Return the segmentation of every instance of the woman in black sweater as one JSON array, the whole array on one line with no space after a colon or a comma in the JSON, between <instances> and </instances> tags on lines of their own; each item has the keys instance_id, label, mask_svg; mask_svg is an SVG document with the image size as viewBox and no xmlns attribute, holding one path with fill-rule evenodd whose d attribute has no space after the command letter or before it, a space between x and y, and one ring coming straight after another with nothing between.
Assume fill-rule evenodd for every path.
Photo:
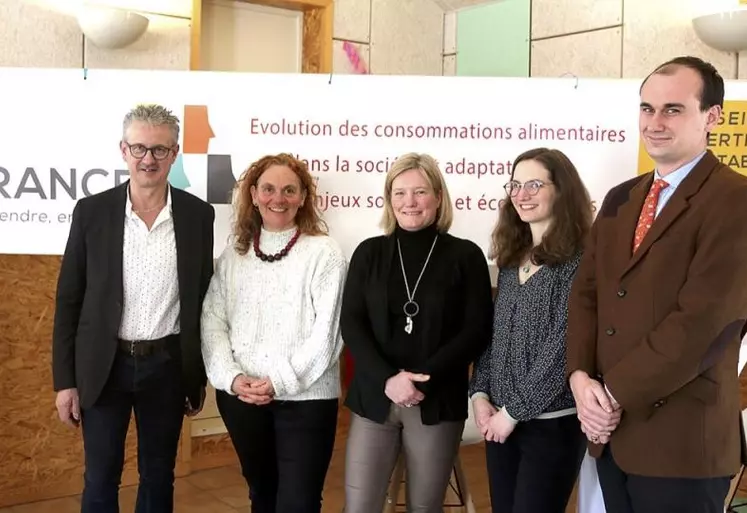
<instances>
[{"instance_id":1,"label":"woman in black sweater","mask_svg":"<svg viewBox=\"0 0 747 513\"><path fill-rule=\"evenodd\" d=\"M470 364L490 343L492 315L491 285L486 258L480 248L472 242L449 235L453 212L446 184L435 160L428 155L408 154L400 157L388 172L385 183L385 209L382 224L386 234L363 241L352 255L343 298L341 317L342 334L356 365L346 402L353 414L348 438L346 464L346 513L372 513L383 509L387 485L400 450L404 451L407 474L407 512L440 512L468 410L467 396Z\"/></svg>"}]
</instances>

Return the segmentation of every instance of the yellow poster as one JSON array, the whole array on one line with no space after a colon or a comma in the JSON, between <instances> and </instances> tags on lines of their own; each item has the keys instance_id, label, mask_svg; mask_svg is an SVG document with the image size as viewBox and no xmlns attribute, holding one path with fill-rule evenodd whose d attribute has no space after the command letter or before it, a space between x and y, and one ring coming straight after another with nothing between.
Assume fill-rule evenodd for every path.
<instances>
[{"instance_id":1,"label":"yellow poster","mask_svg":"<svg viewBox=\"0 0 747 513\"><path fill-rule=\"evenodd\" d=\"M726 100L718 126L709 134L708 147L722 162L741 174L747 175L747 101L734 101ZM639 140L638 174L644 174L654 169L654 163L648 155L642 142ZM743 0L746 4L747 0Z\"/></svg>"}]
</instances>

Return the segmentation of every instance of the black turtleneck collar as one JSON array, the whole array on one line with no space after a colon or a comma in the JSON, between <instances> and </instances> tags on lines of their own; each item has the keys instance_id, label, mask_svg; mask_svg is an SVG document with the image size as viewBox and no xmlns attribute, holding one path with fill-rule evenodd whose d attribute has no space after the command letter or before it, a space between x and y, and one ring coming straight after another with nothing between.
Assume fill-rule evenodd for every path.
<instances>
[{"instance_id":1,"label":"black turtleneck collar","mask_svg":"<svg viewBox=\"0 0 747 513\"><path fill-rule=\"evenodd\" d=\"M437 223L434 221L433 223L426 227L416 231L410 231L402 229L399 225L396 226L395 231L395 235L403 246L426 246L426 249L429 249L434 239L438 232L437 227Z\"/></svg>"}]
</instances>

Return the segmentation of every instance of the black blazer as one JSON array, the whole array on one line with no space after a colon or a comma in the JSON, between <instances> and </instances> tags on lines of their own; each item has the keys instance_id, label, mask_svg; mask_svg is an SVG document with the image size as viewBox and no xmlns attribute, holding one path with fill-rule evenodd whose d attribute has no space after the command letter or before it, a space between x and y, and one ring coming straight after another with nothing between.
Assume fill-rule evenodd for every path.
<instances>
[{"instance_id":1,"label":"black blazer","mask_svg":"<svg viewBox=\"0 0 747 513\"><path fill-rule=\"evenodd\" d=\"M80 200L74 208L70 232L59 273L53 335L53 379L55 391L71 388L78 388L81 408L91 407L97 400L109 375L115 357L123 303L123 239L128 182L114 188ZM183 374L188 399L194 407L200 403L201 388L207 384L200 346L200 328L201 306L213 272L213 237L214 207L195 196L174 187L170 188L177 256L180 308L180 339Z\"/></svg>"},{"instance_id":2,"label":"black blazer","mask_svg":"<svg viewBox=\"0 0 747 513\"><path fill-rule=\"evenodd\" d=\"M432 425L442 421L457 421L467 419L469 366L490 343L492 328L492 296L488 265L481 249L471 241L441 233L430 263L419 289L423 291L420 301L421 310L415 321L425 326L422 339L428 342L419 350L419 360L423 362L415 368L405 370L430 374L431 380L417 386L427 396L420 404L423 423ZM396 252L396 238L392 236L379 236L363 241L354 252L350 264L341 307L341 333L354 359L354 371L345 404L355 413L372 421L383 423L388 415L392 401L384 393L386 380L400 372L387 356L390 337L388 293L389 275Z\"/></svg>"}]
</instances>

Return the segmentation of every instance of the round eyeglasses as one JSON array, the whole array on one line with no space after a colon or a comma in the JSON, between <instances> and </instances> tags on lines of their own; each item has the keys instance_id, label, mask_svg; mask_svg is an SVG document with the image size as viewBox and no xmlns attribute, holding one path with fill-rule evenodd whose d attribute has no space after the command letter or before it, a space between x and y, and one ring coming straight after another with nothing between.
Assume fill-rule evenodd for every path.
<instances>
[{"instance_id":1,"label":"round eyeglasses","mask_svg":"<svg viewBox=\"0 0 747 513\"><path fill-rule=\"evenodd\" d=\"M523 187L530 196L535 196L543 186L551 185L553 182L545 182L536 178L535 180L530 180L522 184L517 181L510 181L504 185L504 189L509 196L513 197L519 194L519 192Z\"/></svg>"},{"instance_id":2,"label":"round eyeglasses","mask_svg":"<svg viewBox=\"0 0 747 513\"><path fill-rule=\"evenodd\" d=\"M159 160L163 160L169 156L173 149L165 146L159 145L152 147L148 147L142 144L133 144L125 143L133 157L139 159L145 158L149 150L154 159Z\"/></svg>"}]
</instances>

